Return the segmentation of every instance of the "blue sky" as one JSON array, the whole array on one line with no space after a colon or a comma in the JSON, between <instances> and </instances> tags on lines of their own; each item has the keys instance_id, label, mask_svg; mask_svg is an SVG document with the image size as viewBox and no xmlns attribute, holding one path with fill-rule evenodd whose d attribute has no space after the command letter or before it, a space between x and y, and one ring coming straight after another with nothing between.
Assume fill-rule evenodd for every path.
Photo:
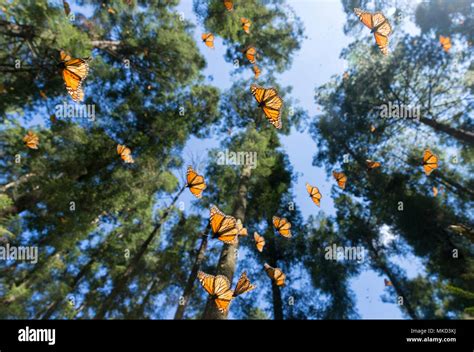
<instances>
[{"instance_id":1,"label":"blue sky","mask_svg":"<svg viewBox=\"0 0 474 352\"><path fill-rule=\"evenodd\" d=\"M341 50L353 40L343 34L343 28L346 18L339 0L288 0L288 4L295 10L296 14L303 21L306 39L303 41L301 50L296 53L291 69L278 76L280 85L293 87L292 98L298 101L298 105L306 110L312 120L317 113L317 107L314 101L314 89L327 82L334 75L342 75L345 70L345 61L339 58ZM312 166L312 161L316 151L316 145L308 133L300 133L293 130L289 136L282 136L282 144L299 179L294 186L295 201L305 218L322 210L327 216L335 214L330 192L334 182L327 178L325 169ZM381 295L389 293L384 287L383 278L372 271L364 271L360 276L352 280L351 286L356 294L358 311L363 319L402 319L401 313L396 305L382 302ZM177 10L183 13L185 18L196 24L194 35L196 42L207 62L204 74L212 79L211 83L223 91L229 88L233 81L231 76L232 64L224 60L225 49L220 38L216 38L215 49L211 50L202 44L200 36L204 30L199 24L192 10L192 0L181 0ZM182 154L186 165L198 157L203 162L207 151L220 145L218 139L198 139L193 137L188 142ZM423 268L419 260L413 257L400 260L394 258L396 263L406 269L409 277L413 277L422 272ZM305 188L306 182L318 187L322 194L321 208L317 208L309 198ZM179 197L188 211L187 205L191 204L193 199L188 191ZM73 11L79 11L87 14L87 10L77 7L71 2ZM44 120L35 118L29 124L42 124ZM250 77L253 73L247 72L245 77ZM201 172L204 167L204 162L201 167Z\"/></svg>"},{"instance_id":2,"label":"blue sky","mask_svg":"<svg viewBox=\"0 0 474 352\"><path fill-rule=\"evenodd\" d=\"M325 83L334 75L342 75L345 70L345 61L339 58L341 50L351 42L352 38L345 36L343 29L346 17L339 0L289 0L288 3L304 23L306 39L303 41L301 50L295 55L291 69L278 76L279 83L284 86L293 86L292 98L298 101L298 105L305 109L312 119L317 113L317 107L314 101L315 88ZM330 192L333 182L327 178L325 170L311 165L317 146L308 133L299 133L293 130L289 136L282 136L282 143L294 169L299 176L294 188L295 200L305 218L320 211L328 215L335 214ZM381 296L389 293L393 297L395 292L386 290L384 286L383 277L368 269L350 283L357 297L357 309L363 319L401 319L402 315L398 307L394 304L382 302ZM222 90L229 88L232 83L231 71L233 66L224 60L225 49L220 38L216 38L214 50L210 50L201 43L200 36L204 30L199 24L192 12L192 0L182 0L177 9L197 26L194 34L199 47L207 62L207 67L204 74L213 78L212 83ZM200 140L192 137L185 147L183 157L189 162L190 156L205 155L208 150L219 146L219 141L212 139ZM415 257L394 261L407 271L408 277L413 277L422 272L422 265ZM315 206L309 198L305 186L306 182L319 187L323 196L320 209ZM190 204L192 198L186 193L181 197L185 204Z\"/></svg>"}]
</instances>

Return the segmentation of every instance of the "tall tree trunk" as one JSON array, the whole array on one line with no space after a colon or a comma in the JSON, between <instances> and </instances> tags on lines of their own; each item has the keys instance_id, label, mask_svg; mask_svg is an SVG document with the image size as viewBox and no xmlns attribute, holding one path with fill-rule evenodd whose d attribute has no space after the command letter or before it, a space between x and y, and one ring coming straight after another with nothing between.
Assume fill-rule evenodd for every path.
<instances>
[{"instance_id":1,"label":"tall tree trunk","mask_svg":"<svg viewBox=\"0 0 474 352\"><path fill-rule=\"evenodd\" d=\"M97 312L95 319L104 319L106 314L113 306L117 297L122 293L125 287L130 280L130 279L134 277L139 267L140 262L147 250L159 231L164 221L167 217L178 198L187 186L183 186L173 199L169 207L168 206L159 222L155 226L131 261L124 273L119 276L115 281L114 287Z\"/></svg>"},{"instance_id":2,"label":"tall tree trunk","mask_svg":"<svg viewBox=\"0 0 474 352\"><path fill-rule=\"evenodd\" d=\"M197 274L205 257L206 252L208 243L208 237L207 233L211 229L209 224L206 229L202 235L201 243L193 266L190 274L187 281L184 291L177 308L174 318L175 320L179 320L183 319L184 313L188 303L193 291L195 281L197 277Z\"/></svg>"},{"instance_id":3,"label":"tall tree trunk","mask_svg":"<svg viewBox=\"0 0 474 352\"><path fill-rule=\"evenodd\" d=\"M442 132L449 135L457 140L462 143L464 142L469 144L474 145L474 133L466 130L454 128L444 124L440 123L433 119L431 119L424 117L420 117L420 123L422 123L433 128L436 132Z\"/></svg>"},{"instance_id":4,"label":"tall tree trunk","mask_svg":"<svg viewBox=\"0 0 474 352\"><path fill-rule=\"evenodd\" d=\"M268 248L267 261L270 266L274 267L278 267L278 251L274 233L273 232L273 223L269 217L267 220L268 227L266 239L266 243L268 243ZM283 304L280 287L275 284L274 280L271 280L272 290L273 312L274 316L274 320L284 320L283 309Z\"/></svg>"},{"instance_id":5,"label":"tall tree trunk","mask_svg":"<svg viewBox=\"0 0 474 352\"><path fill-rule=\"evenodd\" d=\"M232 282L236 267L239 245L238 238L236 244L224 244L216 270L216 275L223 275L227 277L232 284ZM235 218L240 219L244 223L247 204L247 191L251 173L251 167L247 165L242 170L238 190L235 201L233 215ZM220 320L227 319L228 312L221 313L212 299L208 299L203 317L205 319L215 319Z\"/></svg>"},{"instance_id":6,"label":"tall tree trunk","mask_svg":"<svg viewBox=\"0 0 474 352\"><path fill-rule=\"evenodd\" d=\"M411 319L415 320L419 319L415 309L412 305L407 296L402 284L398 279L398 278L389 268L386 263L386 259L383 257L381 257L377 249L374 245L371 238L367 236L366 240L366 244L368 248L375 266L387 276L391 282L398 296L403 298L403 306L405 310Z\"/></svg>"}]
</instances>

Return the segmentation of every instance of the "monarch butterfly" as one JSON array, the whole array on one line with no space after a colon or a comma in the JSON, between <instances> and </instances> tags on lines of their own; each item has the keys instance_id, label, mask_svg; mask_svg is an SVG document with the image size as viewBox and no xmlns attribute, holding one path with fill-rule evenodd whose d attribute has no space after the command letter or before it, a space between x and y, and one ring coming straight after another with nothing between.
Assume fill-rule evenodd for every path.
<instances>
[{"instance_id":1,"label":"monarch butterfly","mask_svg":"<svg viewBox=\"0 0 474 352\"><path fill-rule=\"evenodd\" d=\"M254 78L257 79L261 73L261 72L260 68L256 65L253 65L253 69L252 67L254 74Z\"/></svg>"},{"instance_id":2,"label":"monarch butterfly","mask_svg":"<svg viewBox=\"0 0 474 352\"><path fill-rule=\"evenodd\" d=\"M434 154L428 149L424 151L423 158L423 164L424 171L426 175L430 175L433 170L438 168L438 157Z\"/></svg>"},{"instance_id":3,"label":"monarch butterfly","mask_svg":"<svg viewBox=\"0 0 474 352\"><path fill-rule=\"evenodd\" d=\"M346 80L350 77L349 73L348 72L344 72L343 75L343 79Z\"/></svg>"},{"instance_id":4,"label":"monarch butterfly","mask_svg":"<svg viewBox=\"0 0 474 352\"><path fill-rule=\"evenodd\" d=\"M281 236L288 238L292 237L291 230L291 223L285 218L281 218L274 216L273 215L272 221L274 226Z\"/></svg>"},{"instance_id":5,"label":"monarch butterfly","mask_svg":"<svg viewBox=\"0 0 474 352\"><path fill-rule=\"evenodd\" d=\"M224 5L227 11L233 11L234 5L232 0L224 0Z\"/></svg>"},{"instance_id":6,"label":"monarch butterfly","mask_svg":"<svg viewBox=\"0 0 474 352\"><path fill-rule=\"evenodd\" d=\"M212 230L215 236L221 241L228 244L232 244L236 242L238 237L238 230L236 226L236 220L234 217L226 215L219 210L216 206L212 205L210 209L210 222Z\"/></svg>"},{"instance_id":7,"label":"monarch butterfly","mask_svg":"<svg viewBox=\"0 0 474 352\"><path fill-rule=\"evenodd\" d=\"M206 184L203 176L197 174L195 170L190 166L188 166L186 177L187 181L186 187L188 187L193 195L198 198L201 198L203 190L206 189Z\"/></svg>"},{"instance_id":8,"label":"monarch butterfly","mask_svg":"<svg viewBox=\"0 0 474 352\"><path fill-rule=\"evenodd\" d=\"M449 51L452 46L451 41L449 37L447 37L440 35L439 39L439 43L441 44L443 49L445 52L449 52Z\"/></svg>"},{"instance_id":9,"label":"monarch butterfly","mask_svg":"<svg viewBox=\"0 0 474 352\"><path fill-rule=\"evenodd\" d=\"M257 49L256 51L255 47L248 47L244 52L246 57L249 61L250 63L254 64L256 63Z\"/></svg>"},{"instance_id":10,"label":"monarch butterfly","mask_svg":"<svg viewBox=\"0 0 474 352\"><path fill-rule=\"evenodd\" d=\"M82 83L86 78L88 74L89 70L89 66L88 62L91 58L80 59L82 58L73 58L63 51L61 49L60 54L60 59L61 61L58 66L59 66L67 91L71 97L75 102L83 101L84 97L84 93L82 87Z\"/></svg>"},{"instance_id":11,"label":"monarch butterfly","mask_svg":"<svg viewBox=\"0 0 474 352\"><path fill-rule=\"evenodd\" d=\"M338 185L341 189L344 189L347 181L347 177L344 173L340 172L333 171L333 177L335 178Z\"/></svg>"},{"instance_id":12,"label":"monarch butterfly","mask_svg":"<svg viewBox=\"0 0 474 352\"><path fill-rule=\"evenodd\" d=\"M265 240L263 236L261 236L256 232L254 232L254 239L256 243L256 247L259 252L262 252L265 245Z\"/></svg>"},{"instance_id":13,"label":"monarch butterfly","mask_svg":"<svg viewBox=\"0 0 474 352\"><path fill-rule=\"evenodd\" d=\"M218 308L221 313L223 313L227 311L231 302L233 298L233 292L229 281L226 276L220 275L214 276L205 273L199 270L198 274L198 278L202 286L205 290L211 297L214 301Z\"/></svg>"},{"instance_id":14,"label":"monarch butterfly","mask_svg":"<svg viewBox=\"0 0 474 352\"><path fill-rule=\"evenodd\" d=\"M130 148L129 148L124 145L118 144L117 147L117 152L125 163L134 163L133 157L131 156L131 152Z\"/></svg>"},{"instance_id":15,"label":"monarch butterfly","mask_svg":"<svg viewBox=\"0 0 474 352\"><path fill-rule=\"evenodd\" d=\"M24 136L23 140L26 146L31 149L38 149L39 139L39 138L34 132L30 131L29 130L25 136Z\"/></svg>"},{"instance_id":16,"label":"monarch butterfly","mask_svg":"<svg viewBox=\"0 0 474 352\"><path fill-rule=\"evenodd\" d=\"M275 88L264 88L259 86L255 84L252 84L250 89L260 108L262 108L264 114L268 121L279 130L281 127L281 112L283 105L283 100L278 94Z\"/></svg>"},{"instance_id":17,"label":"monarch butterfly","mask_svg":"<svg viewBox=\"0 0 474 352\"><path fill-rule=\"evenodd\" d=\"M377 128L373 125L371 125L370 128L370 132L373 133L376 129Z\"/></svg>"},{"instance_id":18,"label":"monarch butterfly","mask_svg":"<svg viewBox=\"0 0 474 352\"><path fill-rule=\"evenodd\" d=\"M241 20L242 28L245 33L249 34L250 32L251 21L248 19L243 17L239 20Z\"/></svg>"},{"instance_id":19,"label":"monarch butterfly","mask_svg":"<svg viewBox=\"0 0 474 352\"><path fill-rule=\"evenodd\" d=\"M388 46L389 40L388 38L392 31L392 29L388 21L384 15L380 12L370 13L358 8L354 8L354 12L358 17L361 22L369 28L374 35L376 43L381 51L383 55L388 55Z\"/></svg>"},{"instance_id":20,"label":"monarch butterfly","mask_svg":"<svg viewBox=\"0 0 474 352\"><path fill-rule=\"evenodd\" d=\"M284 286L285 284L286 275L283 273L281 269L272 267L266 263L265 262L264 267L266 272L270 279L278 286Z\"/></svg>"},{"instance_id":21,"label":"monarch butterfly","mask_svg":"<svg viewBox=\"0 0 474 352\"><path fill-rule=\"evenodd\" d=\"M370 160L366 160L367 169L369 170L380 167L382 165L378 162L377 162Z\"/></svg>"},{"instance_id":22,"label":"monarch butterfly","mask_svg":"<svg viewBox=\"0 0 474 352\"><path fill-rule=\"evenodd\" d=\"M392 282L384 278L384 284L386 287L389 286L393 286Z\"/></svg>"},{"instance_id":23,"label":"monarch butterfly","mask_svg":"<svg viewBox=\"0 0 474 352\"><path fill-rule=\"evenodd\" d=\"M39 93L42 99L46 100L47 98L47 97L46 93L42 90L40 90Z\"/></svg>"},{"instance_id":24,"label":"monarch butterfly","mask_svg":"<svg viewBox=\"0 0 474 352\"><path fill-rule=\"evenodd\" d=\"M306 188L313 202L318 206L320 206L320 201L322 197L322 196L318 188L312 186L307 183L306 184Z\"/></svg>"},{"instance_id":25,"label":"monarch butterfly","mask_svg":"<svg viewBox=\"0 0 474 352\"><path fill-rule=\"evenodd\" d=\"M202 37L202 41L204 42L206 46L212 49L214 49L214 35L211 33L205 33L200 37Z\"/></svg>"},{"instance_id":26,"label":"monarch butterfly","mask_svg":"<svg viewBox=\"0 0 474 352\"><path fill-rule=\"evenodd\" d=\"M247 230L243 225L240 219L237 219L236 224L237 232L238 236L247 236L248 234Z\"/></svg>"},{"instance_id":27,"label":"monarch butterfly","mask_svg":"<svg viewBox=\"0 0 474 352\"><path fill-rule=\"evenodd\" d=\"M64 11L67 17L68 15L69 17L69 15L71 11L69 3L67 1L63 0L63 5Z\"/></svg>"},{"instance_id":28,"label":"monarch butterfly","mask_svg":"<svg viewBox=\"0 0 474 352\"><path fill-rule=\"evenodd\" d=\"M244 271L241 275L238 281L234 290L233 295L234 298L240 295L251 291L257 287L251 283L247 276L246 272Z\"/></svg>"}]
</instances>

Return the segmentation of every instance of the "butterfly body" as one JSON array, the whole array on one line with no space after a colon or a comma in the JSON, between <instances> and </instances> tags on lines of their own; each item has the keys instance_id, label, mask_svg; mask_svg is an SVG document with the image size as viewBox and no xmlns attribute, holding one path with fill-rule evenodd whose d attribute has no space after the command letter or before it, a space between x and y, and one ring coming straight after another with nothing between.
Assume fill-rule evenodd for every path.
<instances>
[{"instance_id":1,"label":"butterfly body","mask_svg":"<svg viewBox=\"0 0 474 352\"><path fill-rule=\"evenodd\" d=\"M380 12L371 13L355 7L354 12L358 17L363 24L370 29L371 34L373 34L376 42L379 48L383 55L388 55L389 35L393 32L390 24L386 17Z\"/></svg>"},{"instance_id":2,"label":"butterfly body","mask_svg":"<svg viewBox=\"0 0 474 352\"><path fill-rule=\"evenodd\" d=\"M423 157L423 163L422 163L424 170L425 174L428 176L430 175L432 171L438 168L438 164L439 158L428 149L427 148L424 152Z\"/></svg>"},{"instance_id":3,"label":"butterfly body","mask_svg":"<svg viewBox=\"0 0 474 352\"><path fill-rule=\"evenodd\" d=\"M227 244L233 244L237 241L239 234L239 230L237 227L237 222L235 218L231 216L226 215L222 212L213 204L210 209L210 222L212 231L217 239Z\"/></svg>"},{"instance_id":4,"label":"butterfly body","mask_svg":"<svg viewBox=\"0 0 474 352\"><path fill-rule=\"evenodd\" d=\"M264 265L265 272L266 270L267 275L273 282L276 286L284 286L285 284L286 276L280 268L274 268L269 265L266 262Z\"/></svg>"},{"instance_id":5,"label":"butterfly body","mask_svg":"<svg viewBox=\"0 0 474 352\"><path fill-rule=\"evenodd\" d=\"M39 138L34 132L30 131L28 131L28 133L24 136L23 140L26 146L31 149L38 149L39 142Z\"/></svg>"},{"instance_id":6,"label":"butterfly body","mask_svg":"<svg viewBox=\"0 0 474 352\"><path fill-rule=\"evenodd\" d=\"M195 197L200 198L202 197L202 193L206 188L207 187L203 176L199 175L191 166L188 166L186 177L187 182L186 187L190 189L191 192Z\"/></svg>"},{"instance_id":7,"label":"butterfly body","mask_svg":"<svg viewBox=\"0 0 474 352\"><path fill-rule=\"evenodd\" d=\"M261 108L264 114L267 119L275 128L279 129L282 127L281 118L281 114L283 105L283 101L275 88L267 88L261 87L255 84L252 84L250 89L252 94L257 102L259 108Z\"/></svg>"},{"instance_id":8,"label":"butterfly body","mask_svg":"<svg viewBox=\"0 0 474 352\"><path fill-rule=\"evenodd\" d=\"M89 70L89 63L90 58L73 58L63 51L60 51L60 61L57 67L60 69L62 77L68 93L75 102L79 102L84 100L84 93L82 87L83 81L87 78Z\"/></svg>"},{"instance_id":9,"label":"butterfly body","mask_svg":"<svg viewBox=\"0 0 474 352\"><path fill-rule=\"evenodd\" d=\"M215 303L221 313L223 313L227 311L231 302L233 298L233 292L229 281L226 276L220 275L215 275L217 276L207 274L199 270L198 274L198 278L202 286L209 295L210 297Z\"/></svg>"},{"instance_id":10,"label":"butterfly body","mask_svg":"<svg viewBox=\"0 0 474 352\"><path fill-rule=\"evenodd\" d=\"M288 238L292 237L291 228L291 224L286 218L282 218L275 216L273 216L272 221L275 228L279 233L282 236Z\"/></svg>"}]
</instances>

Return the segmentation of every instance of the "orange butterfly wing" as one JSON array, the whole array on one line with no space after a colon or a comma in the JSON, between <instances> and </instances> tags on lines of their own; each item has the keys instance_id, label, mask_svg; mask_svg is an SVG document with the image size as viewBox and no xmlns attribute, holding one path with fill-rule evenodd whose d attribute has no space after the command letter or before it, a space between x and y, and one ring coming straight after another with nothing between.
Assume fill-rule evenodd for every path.
<instances>
[{"instance_id":1,"label":"orange butterfly wing","mask_svg":"<svg viewBox=\"0 0 474 352\"><path fill-rule=\"evenodd\" d=\"M249 34L250 32L251 21L249 19L245 18L242 17L241 20L242 28L245 33Z\"/></svg>"},{"instance_id":2,"label":"orange butterfly wing","mask_svg":"<svg viewBox=\"0 0 474 352\"><path fill-rule=\"evenodd\" d=\"M257 79L261 73L261 72L260 68L256 65L253 65L253 69L252 67L254 74L254 78Z\"/></svg>"},{"instance_id":3,"label":"orange butterfly wing","mask_svg":"<svg viewBox=\"0 0 474 352\"><path fill-rule=\"evenodd\" d=\"M203 33L201 37L206 46L212 49L214 48L214 35L211 33Z\"/></svg>"},{"instance_id":4,"label":"orange butterfly wing","mask_svg":"<svg viewBox=\"0 0 474 352\"><path fill-rule=\"evenodd\" d=\"M358 17L360 21L370 29L373 29L372 14L368 12L366 12L359 8L355 8L354 11L354 12Z\"/></svg>"},{"instance_id":5,"label":"orange butterfly wing","mask_svg":"<svg viewBox=\"0 0 474 352\"><path fill-rule=\"evenodd\" d=\"M333 171L333 176L336 180L338 184L338 186L342 189L344 189L347 181L347 178L345 174L341 172L337 172Z\"/></svg>"},{"instance_id":6,"label":"orange butterfly wing","mask_svg":"<svg viewBox=\"0 0 474 352\"><path fill-rule=\"evenodd\" d=\"M281 218L274 216L273 216L272 220L274 226L280 234L284 237L288 238L292 237L291 230L291 223L285 218Z\"/></svg>"},{"instance_id":7,"label":"orange butterfly wing","mask_svg":"<svg viewBox=\"0 0 474 352\"><path fill-rule=\"evenodd\" d=\"M134 163L133 157L131 156L131 152L130 148L129 148L124 145L117 144L117 152L121 157L124 162L125 160L125 163Z\"/></svg>"},{"instance_id":8,"label":"orange butterfly wing","mask_svg":"<svg viewBox=\"0 0 474 352\"><path fill-rule=\"evenodd\" d=\"M31 149L38 149L39 139L39 138L36 134L31 131L28 131L26 135L24 136L23 140L26 146Z\"/></svg>"},{"instance_id":9,"label":"orange butterfly wing","mask_svg":"<svg viewBox=\"0 0 474 352\"><path fill-rule=\"evenodd\" d=\"M234 7L233 1L231 0L224 0L224 5L227 11L233 11Z\"/></svg>"},{"instance_id":10,"label":"orange butterfly wing","mask_svg":"<svg viewBox=\"0 0 474 352\"><path fill-rule=\"evenodd\" d=\"M424 171L426 175L430 175L432 171L438 168L438 161L439 161L438 157L434 154L428 149L424 151L423 160L423 165Z\"/></svg>"},{"instance_id":11,"label":"orange butterfly wing","mask_svg":"<svg viewBox=\"0 0 474 352\"><path fill-rule=\"evenodd\" d=\"M382 165L378 162L377 162L370 160L366 160L366 163L367 167L369 170L372 169L380 167Z\"/></svg>"},{"instance_id":12,"label":"orange butterfly wing","mask_svg":"<svg viewBox=\"0 0 474 352\"><path fill-rule=\"evenodd\" d=\"M313 202L318 206L320 206L320 201L322 197L322 196L318 188L312 186L307 183L306 184L306 188Z\"/></svg>"},{"instance_id":13,"label":"orange butterfly wing","mask_svg":"<svg viewBox=\"0 0 474 352\"><path fill-rule=\"evenodd\" d=\"M247 59L248 59L250 63L255 64L256 62L256 58L257 52L255 48L254 47L250 47L245 51L245 55Z\"/></svg>"},{"instance_id":14,"label":"orange butterfly wing","mask_svg":"<svg viewBox=\"0 0 474 352\"><path fill-rule=\"evenodd\" d=\"M259 252L262 252L265 245L265 240L263 236L261 236L256 232L254 232L254 239L256 243L256 247Z\"/></svg>"},{"instance_id":15,"label":"orange butterfly wing","mask_svg":"<svg viewBox=\"0 0 474 352\"><path fill-rule=\"evenodd\" d=\"M210 209L210 222L212 230L216 237L221 241L228 244L232 244L236 242L238 237L238 230L236 226L236 220L233 216L228 216L221 212L216 206L212 205Z\"/></svg>"},{"instance_id":16,"label":"orange butterfly wing","mask_svg":"<svg viewBox=\"0 0 474 352\"><path fill-rule=\"evenodd\" d=\"M251 84L251 92L262 109L266 118L275 128L279 129L282 127L281 118L281 113L283 105L283 100L278 94L275 88L264 88L259 86L255 84Z\"/></svg>"},{"instance_id":17,"label":"orange butterfly wing","mask_svg":"<svg viewBox=\"0 0 474 352\"><path fill-rule=\"evenodd\" d=\"M278 286L284 286L285 284L286 276L281 269L277 268L274 268L269 265L265 263L264 266L266 272L269 278L273 280L274 283Z\"/></svg>"},{"instance_id":18,"label":"orange butterfly wing","mask_svg":"<svg viewBox=\"0 0 474 352\"><path fill-rule=\"evenodd\" d=\"M202 286L209 295L213 298L215 303L220 311L223 312L227 311L228 308L233 297L233 292L231 289L229 280L225 276L221 275L213 276L205 273L199 270L198 274L198 278Z\"/></svg>"},{"instance_id":19,"label":"orange butterfly wing","mask_svg":"<svg viewBox=\"0 0 474 352\"><path fill-rule=\"evenodd\" d=\"M203 190L207 187L205 182L204 177L196 173L191 166L188 166L186 178L187 178L187 183L186 187L188 187L193 195L198 198L201 198Z\"/></svg>"},{"instance_id":20,"label":"orange butterfly wing","mask_svg":"<svg viewBox=\"0 0 474 352\"><path fill-rule=\"evenodd\" d=\"M247 292L249 292L256 288L256 286L252 284L251 283L247 276L246 272L244 271L239 279L233 294L234 297L236 297Z\"/></svg>"}]
</instances>

